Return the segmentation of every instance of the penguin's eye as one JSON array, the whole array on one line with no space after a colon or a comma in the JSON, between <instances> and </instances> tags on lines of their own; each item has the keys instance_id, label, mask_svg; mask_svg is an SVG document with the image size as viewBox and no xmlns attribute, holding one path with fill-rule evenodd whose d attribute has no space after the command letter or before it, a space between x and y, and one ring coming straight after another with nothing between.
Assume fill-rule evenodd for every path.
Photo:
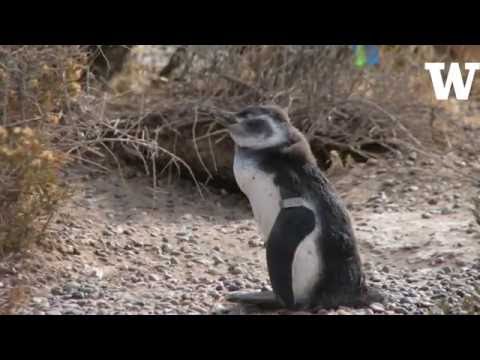
<instances>
[{"instance_id":1,"label":"penguin's eye","mask_svg":"<svg viewBox=\"0 0 480 360\"><path fill-rule=\"evenodd\" d=\"M245 127L248 131L257 132L261 131L263 128L263 121L259 120L249 120L245 122Z\"/></svg>"}]
</instances>

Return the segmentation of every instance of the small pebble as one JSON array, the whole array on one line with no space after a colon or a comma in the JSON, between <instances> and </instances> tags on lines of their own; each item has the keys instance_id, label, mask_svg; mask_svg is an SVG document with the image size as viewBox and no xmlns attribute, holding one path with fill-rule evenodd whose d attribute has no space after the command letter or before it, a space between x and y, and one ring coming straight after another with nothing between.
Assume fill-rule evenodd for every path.
<instances>
[{"instance_id":1,"label":"small pebble","mask_svg":"<svg viewBox=\"0 0 480 360\"><path fill-rule=\"evenodd\" d=\"M385 307L382 304L378 303L373 303L370 305L370 309L371 309L376 312L383 312L385 311Z\"/></svg>"},{"instance_id":2,"label":"small pebble","mask_svg":"<svg viewBox=\"0 0 480 360\"><path fill-rule=\"evenodd\" d=\"M148 276L148 280L152 281L157 282L160 280L158 276L155 274L150 273Z\"/></svg>"}]
</instances>

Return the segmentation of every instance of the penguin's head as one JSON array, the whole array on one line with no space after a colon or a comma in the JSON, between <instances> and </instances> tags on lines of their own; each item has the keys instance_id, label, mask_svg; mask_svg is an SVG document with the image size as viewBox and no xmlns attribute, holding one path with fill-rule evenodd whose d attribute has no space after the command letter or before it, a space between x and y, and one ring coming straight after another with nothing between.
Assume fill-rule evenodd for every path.
<instances>
[{"instance_id":1,"label":"penguin's head","mask_svg":"<svg viewBox=\"0 0 480 360\"><path fill-rule=\"evenodd\" d=\"M274 106L250 106L230 116L226 125L233 140L238 147L254 150L260 150L285 146L289 145L291 124L287 113L278 107Z\"/></svg>"}]
</instances>

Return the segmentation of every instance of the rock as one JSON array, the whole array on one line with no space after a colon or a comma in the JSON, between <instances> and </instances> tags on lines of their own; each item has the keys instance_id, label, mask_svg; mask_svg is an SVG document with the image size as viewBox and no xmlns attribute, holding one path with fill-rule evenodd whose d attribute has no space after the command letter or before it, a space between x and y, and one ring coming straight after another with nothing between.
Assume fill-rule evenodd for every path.
<instances>
[{"instance_id":1,"label":"rock","mask_svg":"<svg viewBox=\"0 0 480 360\"><path fill-rule=\"evenodd\" d=\"M388 179L383 182L383 187L391 187L395 185L395 180L391 179Z\"/></svg>"},{"instance_id":2,"label":"rock","mask_svg":"<svg viewBox=\"0 0 480 360\"><path fill-rule=\"evenodd\" d=\"M177 232L175 235L177 238L182 240L183 239L187 237L188 237L189 234L185 232Z\"/></svg>"},{"instance_id":3,"label":"rock","mask_svg":"<svg viewBox=\"0 0 480 360\"><path fill-rule=\"evenodd\" d=\"M152 281L157 282L160 280L158 276L154 274L150 273L148 276L148 280Z\"/></svg>"},{"instance_id":4,"label":"rock","mask_svg":"<svg viewBox=\"0 0 480 360\"><path fill-rule=\"evenodd\" d=\"M76 291L71 294L71 299L76 299L76 300L80 299L84 299L84 293L79 291Z\"/></svg>"},{"instance_id":5,"label":"rock","mask_svg":"<svg viewBox=\"0 0 480 360\"><path fill-rule=\"evenodd\" d=\"M79 306L83 307L90 304L91 303L85 300L79 300L76 302Z\"/></svg>"},{"instance_id":6,"label":"rock","mask_svg":"<svg viewBox=\"0 0 480 360\"><path fill-rule=\"evenodd\" d=\"M133 246L138 248L139 247L143 247L144 244L140 242L135 239L132 239L132 242Z\"/></svg>"},{"instance_id":7,"label":"rock","mask_svg":"<svg viewBox=\"0 0 480 360\"><path fill-rule=\"evenodd\" d=\"M161 245L161 248L162 252L166 254L171 253L172 249L172 248L169 244L165 243Z\"/></svg>"},{"instance_id":8,"label":"rock","mask_svg":"<svg viewBox=\"0 0 480 360\"><path fill-rule=\"evenodd\" d=\"M100 279L102 279L104 275L104 273L102 269L96 268L91 271L90 276Z\"/></svg>"},{"instance_id":9,"label":"rock","mask_svg":"<svg viewBox=\"0 0 480 360\"><path fill-rule=\"evenodd\" d=\"M431 296L431 299L434 300L445 299L446 297L447 296L443 293L436 293Z\"/></svg>"},{"instance_id":10,"label":"rock","mask_svg":"<svg viewBox=\"0 0 480 360\"><path fill-rule=\"evenodd\" d=\"M55 288L52 288L50 292L51 292L52 295L57 296L63 295L64 293L62 289L58 287L53 287Z\"/></svg>"},{"instance_id":11,"label":"rock","mask_svg":"<svg viewBox=\"0 0 480 360\"><path fill-rule=\"evenodd\" d=\"M256 247L260 247L263 245L258 241L256 241L251 239L251 240L248 241L248 246L252 248Z\"/></svg>"},{"instance_id":12,"label":"rock","mask_svg":"<svg viewBox=\"0 0 480 360\"><path fill-rule=\"evenodd\" d=\"M216 304L212 309L212 313L215 314L224 314L228 312L228 310L224 305L220 304Z\"/></svg>"},{"instance_id":13,"label":"rock","mask_svg":"<svg viewBox=\"0 0 480 360\"><path fill-rule=\"evenodd\" d=\"M453 213L453 211L447 208L443 208L440 210L440 214L443 215L448 215Z\"/></svg>"},{"instance_id":14,"label":"rock","mask_svg":"<svg viewBox=\"0 0 480 360\"><path fill-rule=\"evenodd\" d=\"M242 274L242 272L240 268L236 266L233 265L228 268L228 271L233 275L238 275Z\"/></svg>"},{"instance_id":15,"label":"rock","mask_svg":"<svg viewBox=\"0 0 480 360\"><path fill-rule=\"evenodd\" d=\"M444 267L440 270L445 274L450 274L452 271L451 267L447 266Z\"/></svg>"},{"instance_id":16,"label":"rock","mask_svg":"<svg viewBox=\"0 0 480 360\"><path fill-rule=\"evenodd\" d=\"M41 305L45 303L48 303L48 300L46 298L38 297L33 297L32 300L32 302L38 305Z\"/></svg>"},{"instance_id":17,"label":"rock","mask_svg":"<svg viewBox=\"0 0 480 360\"><path fill-rule=\"evenodd\" d=\"M234 284L230 284L225 286L227 290L231 292L235 291L239 291L240 289L240 287Z\"/></svg>"},{"instance_id":18,"label":"rock","mask_svg":"<svg viewBox=\"0 0 480 360\"><path fill-rule=\"evenodd\" d=\"M198 312L198 313L202 314L208 312L204 308L198 305L192 305L190 308L194 311Z\"/></svg>"},{"instance_id":19,"label":"rock","mask_svg":"<svg viewBox=\"0 0 480 360\"><path fill-rule=\"evenodd\" d=\"M369 166L373 167L378 165L379 164L378 160L373 158L369 158L366 163Z\"/></svg>"},{"instance_id":20,"label":"rock","mask_svg":"<svg viewBox=\"0 0 480 360\"><path fill-rule=\"evenodd\" d=\"M412 299L409 297L404 297L400 298L400 304L412 304Z\"/></svg>"},{"instance_id":21,"label":"rock","mask_svg":"<svg viewBox=\"0 0 480 360\"><path fill-rule=\"evenodd\" d=\"M70 282L70 283L65 284L63 288L63 292L64 294L68 294L72 292L80 286L78 284L74 282Z\"/></svg>"},{"instance_id":22,"label":"rock","mask_svg":"<svg viewBox=\"0 0 480 360\"><path fill-rule=\"evenodd\" d=\"M45 313L48 315L62 315L62 312L59 310L53 309L55 310L50 310Z\"/></svg>"},{"instance_id":23,"label":"rock","mask_svg":"<svg viewBox=\"0 0 480 360\"><path fill-rule=\"evenodd\" d=\"M224 262L225 261L216 255L215 254L212 258L213 262L214 260L214 265L216 266L220 264L223 264Z\"/></svg>"},{"instance_id":24,"label":"rock","mask_svg":"<svg viewBox=\"0 0 480 360\"><path fill-rule=\"evenodd\" d=\"M221 274L218 271L212 268L210 268L206 270L206 272L207 274L215 276Z\"/></svg>"},{"instance_id":25,"label":"rock","mask_svg":"<svg viewBox=\"0 0 480 360\"><path fill-rule=\"evenodd\" d=\"M431 217L432 216L428 213L424 213L420 216L424 219L430 219Z\"/></svg>"},{"instance_id":26,"label":"rock","mask_svg":"<svg viewBox=\"0 0 480 360\"><path fill-rule=\"evenodd\" d=\"M193 221L193 217L192 215L187 213L188 214L184 214L181 218L181 220L190 222Z\"/></svg>"},{"instance_id":27,"label":"rock","mask_svg":"<svg viewBox=\"0 0 480 360\"><path fill-rule=\"evenodd\" d=\"M461 267L466 265L466 262L465 261L461 259L457 259L456 261L455 259L455 264L456 266L460 266Z\"/></svg>"},{"instance_id":28,"label":"rock","mask_svg":"<svg viewBox=\"0 0 480 360\"><path fill-rule=\"evenodd\" d=\"M111 236L115 235L109 230L105 229L102 231L102 235L105 236Z\"/></svg>"},{"instance_id":29,"label":"rock","mask_svg":"<svg viewBox=\"0 0 480 360\"><path fill-rule=\"evenodd\" d=\"M418 301L418 306L422 307L427 308L434 306L435 305L431 302L427 301L420 301L419 303Z\"/></svg>"},{"instance_id":30,"label":"rock","mask_svg":"<svg viewBox=\"0 0 480 360\"><path fill-rule=\"evenodd\" d=\"M383 312L385 311L385 307L380 303L373 303L370 305L370 309L371 309L376 312Z\"/></svg>"}]
</instances>

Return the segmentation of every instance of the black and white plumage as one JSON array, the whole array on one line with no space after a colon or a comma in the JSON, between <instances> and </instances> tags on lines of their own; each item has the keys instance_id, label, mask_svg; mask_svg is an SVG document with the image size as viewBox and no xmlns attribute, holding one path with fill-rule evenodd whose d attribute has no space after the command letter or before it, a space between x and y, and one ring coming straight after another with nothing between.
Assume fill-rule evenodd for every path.
<instances>
[{"instance_id":1,"label":"black and white plumage","mask_svg":"<svg viewBox=\"0 0 480 360\"><path fill-rule=\"evenodd\" d=\"M247 108L231 117L227 127L236 145L234 163L234 174L240 188L248 198L256 221L266 242L267 264L273 292L234 294L229 297L230 301L285 307L292 309L306 309L322 307L361 306L381 299L380 293L367 289L355 238L349 215L334 189L318 167L307 141L300 131L291 125L288 115L279 108L271 106L256 106Z\"/></svg>"}]
</instances>

